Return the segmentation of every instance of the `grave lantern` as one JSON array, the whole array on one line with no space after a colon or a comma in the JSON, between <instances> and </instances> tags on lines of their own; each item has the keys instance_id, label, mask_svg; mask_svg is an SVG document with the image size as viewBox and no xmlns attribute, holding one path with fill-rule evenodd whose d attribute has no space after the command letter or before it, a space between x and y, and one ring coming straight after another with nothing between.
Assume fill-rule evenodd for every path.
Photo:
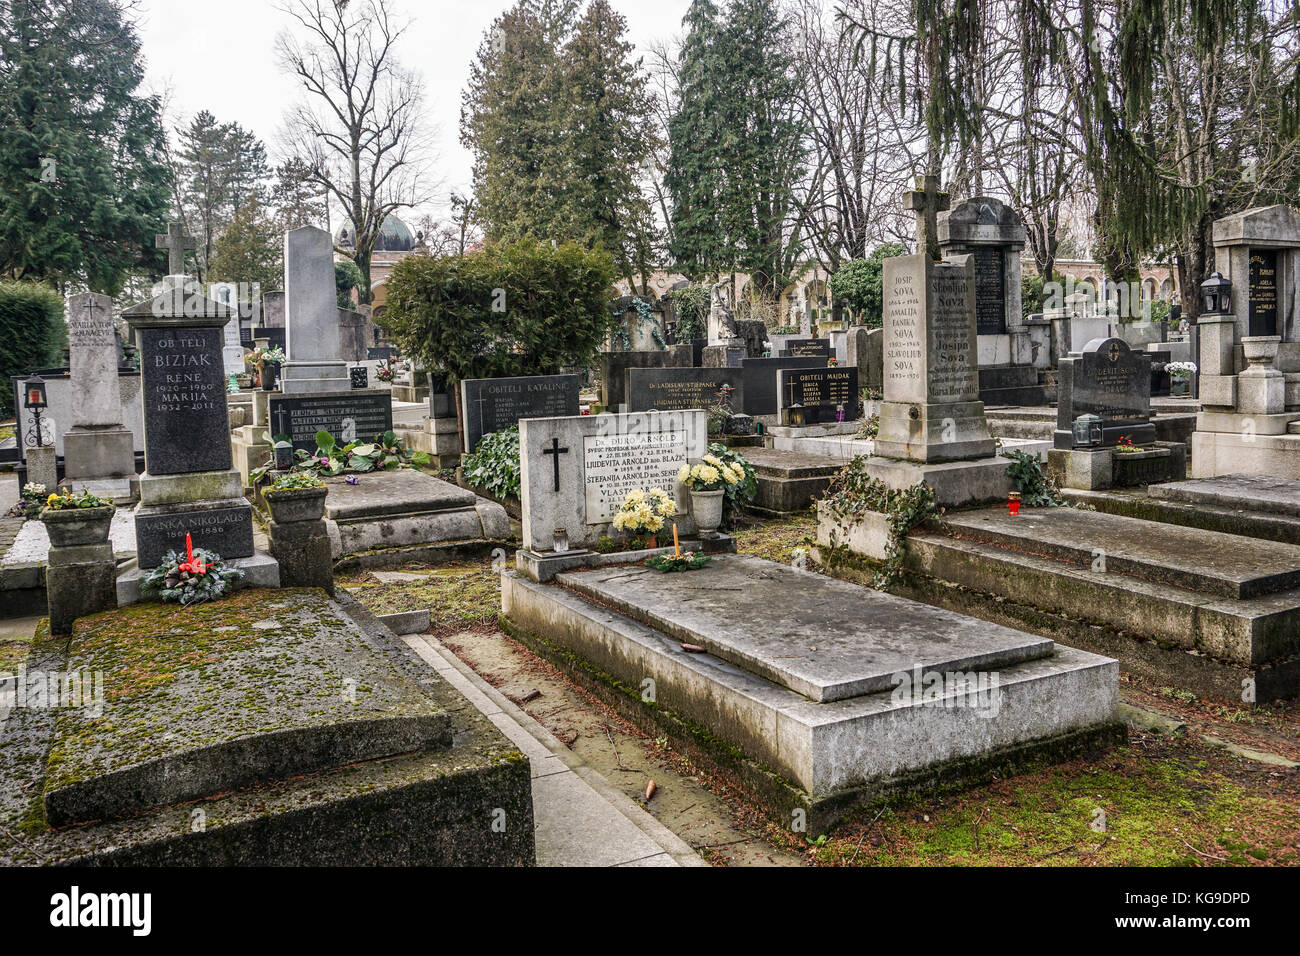
<instances>
[{"instance_id":1,"label":"grave lantern","mask_svg":"<svg viewBox=\"0 0 1300 956\"><path fill-rule=\"evenodd\" d=\"M1103 441L1102 421L1099 416L1091 414L1083 414L1074 420L1072 430L1074 448L1086 448L1099 446Z\"/></svg>"},{"instance_id":2,"label":"grave lantern","mask_svg":"<svg viewBox=\"0 0 1300 956\"><path fill-rule=\"evenodd\" d=\"M1202 308L1202 313L1212 315L1230 315L1232 282L1224 278L1217 270L1201 284Z\"/></svg>"},{"instance_id":3,"label":"grave lantern","mask_svg":"<svg viewBox=\"0 0 1300 956\"><path fill-rule=\"evenodd\" d=\"M798 427L802 427L805 423L805 410L802 405L797 403L788 407L784 410L785 414L785 424L789 426Z\"/></svg>"},{"instance_id":4,"label":"grave lantern","mask_svg":"<svg viewBox=\"0 0 1300 956\"><path fill-rule=\"evenodd\" d=\"M46 384L39 374L34 374L24 384L25 391L24 406L29 409L38 410L47 408L47 399Z\"/></svg>"},{"instance_id":5,"label":"grave lantern","mask_svg":"<svg viewBox=\"0 0 1300 956\"><path fill-rule=\"evenodd\" d=\"M294 447L289 441L281 440L276 442L273 448L275 469L281 471L287 471L292 467L294 459Z\"/></svg>"}]
</instances>

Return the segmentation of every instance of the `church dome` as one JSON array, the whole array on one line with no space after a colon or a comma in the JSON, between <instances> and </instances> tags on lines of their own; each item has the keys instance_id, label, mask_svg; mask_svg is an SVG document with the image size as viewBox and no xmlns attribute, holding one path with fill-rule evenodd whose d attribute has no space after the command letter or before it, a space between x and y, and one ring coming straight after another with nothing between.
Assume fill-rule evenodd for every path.
<instances>
[{"instance_id":1,"label":"church dome","mask_svg":"<svg viewBox=\"0 0 1300 956\"><path fill-rule=\"evenodd\" d=\"M411 250L415 244L415 238L408 225L394 214L390 214L385 220L374 248L374 252L401 252ZM336 245L351 248L355 243L355 231L349 221L335 236Z\"/></svg>"}]
</instances>

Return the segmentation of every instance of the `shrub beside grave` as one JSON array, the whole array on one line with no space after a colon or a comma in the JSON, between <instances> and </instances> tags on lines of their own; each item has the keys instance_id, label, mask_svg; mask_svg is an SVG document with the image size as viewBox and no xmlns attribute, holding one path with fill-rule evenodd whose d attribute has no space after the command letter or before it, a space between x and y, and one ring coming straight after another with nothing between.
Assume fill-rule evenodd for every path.
<instances>
[{"instance_id":1,"label":"shrub beside grave","mask_svg":"<svg viewBox=\"0 0 1300 956\"><path fill-rule=\"evenodd\" d=\"M31 370L56 364L61 350L67 343L66 327L63 321L64 303L56 291L42 284L27 282L0 282L0 378L7 384L11 376L24 375ZM14 414L12 391L7 387L0 389L0 418Z\"/></svg>"}]
</instances>

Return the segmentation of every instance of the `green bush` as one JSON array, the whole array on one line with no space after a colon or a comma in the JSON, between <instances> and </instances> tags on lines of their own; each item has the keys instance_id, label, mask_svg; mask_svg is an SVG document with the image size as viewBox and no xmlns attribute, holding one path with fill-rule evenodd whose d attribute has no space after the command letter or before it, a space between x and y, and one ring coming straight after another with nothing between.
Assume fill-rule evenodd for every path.
<instances>
[{"instance_id":1,"label":"green bush","mask_svg":"<svg viewBox=\"0 0 1300 956\"><path fill-rule=\"evenodd\" d=\"M57 364L61 349L67 344L67 329L63 318L64 306L62 298L52 289L44 285L30 282L0 282L0 376L4 377L0 391L0 418L14 414L11 376L24 375L32 370Z\"/></svg>"},{"instance_id":2,"label":"green bush","mask_svg":"<svg viewBox=\"0 0 1300 956\"><path fill-rule=\"evenodd\" d=\"M404 353L422 358L427 367L445 370L455 383L461 379L553 374L565 367L591 365L601 344L616 324L608 308L615 268L608 252L587 250L571 242L554 247L533 239L509 245L491 245L467 255L442 257L411 256L398 263L388 279L388 308L382 324Z\"/></svg>"},{"instance_id":3,"label":"green bush","mask_svg":"<svg viewBox=\"0 0 1300 956\"><path fill-rule=\"evenodd\" d=\"M364 280L361 270L352 260L343 259L335 262L336 300L338 307L346 309L355 309L356 305L351 298L352 291L360 286Z\"/></svg>"},{"instance_id":4,"label":"green bush","mask_svg":"<svg viewBox=\"0 0 1300 956\"><path fill-rule=\"evenodd\" d=\"M521 489L521 475L519 433L517 425L484 436L479 442L475 451L463 459L462 466L465 480L473 486L487 491L498 498L519 497Z\"/></svg>"},{"instance_id":5,"label":"green bush","mask_svg":"<svg viewBox=\"0 0 1300 956\"><path fill-rule=\"evenodd\" d=\"M752 465L737 451L719 443L710 443L707 452L728 464L738 465L743 469L745 476L744 480L734 485L725 486L722 528L728 530L733 529L735 518L744 506L753 501L757 493L757 485L756 474Z\"/></svg>"},{"instance_id":6,"label":"green bush","mask_svg":"<svg viewBox=\"0 0 1300 956\"><path fill-rule=\"evenodd\" d=\"M707 336L707 320L710 307L710 291L702 285L692 285L683 288L670 290L663 296L674 303L677 320L676 335L678 343L684 343Z\"/></svg>"},{"instance_id":7,"label":"green bush","mask_svg":"<svg viewBox=\"0 0 1300 956\"><path fill-rule=\"evenodd\" d=\"M852 260L841 266L830 278L828 286L836 302L851 311L856 324L864 325L870 328L881 328L883 324L883 259L905 255L907 250L901 243L882 243L866 259Z\"/></svg>"}]
</instances>

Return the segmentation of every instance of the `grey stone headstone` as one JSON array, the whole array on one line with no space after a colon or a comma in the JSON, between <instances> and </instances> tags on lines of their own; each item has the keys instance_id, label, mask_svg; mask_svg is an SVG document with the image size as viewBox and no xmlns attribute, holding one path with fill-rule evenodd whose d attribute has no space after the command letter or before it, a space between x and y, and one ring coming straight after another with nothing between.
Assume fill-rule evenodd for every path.
<instances>
[{"instance_id":1,"label":"grey stone headstone","mask_svg":"<svg viewBox=\"0 0 1300 956\"><path fill-rule=\"evenodd\" d=\"M467 453L473 452L483 436L512 426L526 418L547 418L579 414L580 376L576 374L485 379L467 379L460 382L464 423L464 447Z\"/></svg>"},{"instance_id":2,"label":"grey stone headstone","mask_svg":"<svg viewBox=\"0 0 1300 956\"><path fill-rule=\"evenodd\" d=\"M883 329L871 329L864 327L853 327L847 331L847 345L848 363L859 368L859 384L865 388L881 389L883 385L883 352L884 334Z\"/></svg>"},{"instance_id":3,"label":"grey stone headstone","mask_svg":"<svg viewBox=\"0 0 1300 956\"><path fill-rule=\"evenodd\" d=\"M71 426L104 426L121 424L123 419L118 385L119 351L113 316L112 297L90 293L84 293L67 297L67 311L72 389Z\"/></svg>"},{"instance_id":4,"label":"grey stone headstone","mask_svg":"<svg viewBox=\"0 0 1300 956\"><path fill-rule=\"evenodd\" d=\"M664 532L671 537L671 523L677 523L680 533L693 533L694 527L689 518L689 495L676 479L681 465L700 459L707 451L707 415L701 410L667 412L648 412L521 420L521 491L523 546L532 551L551 551L555 529L565 529L571 548L592 547L601 536L612 533L610 522L629 490L661 488L676 497L678 516L667 520Z\"/></svg>"},{"instance_id":5,"label":"grey stone headstone","mask_svg":"<svg viewBox=\"0 0 1300 956\"><path fill-rule=\"evenodd\" d=\"M281 374L282 388L286 393L335 391L348 389L348 382L341 342L341 329L337 304L332 239L329 233L316 227L306 226L285 233L285 312L287 359Z\"/></svg>"},{"instance_id":6,"label":"grey stone headstone","mask_svg":"<svg viewBox=\"0 0 1300 956\"><path fill-rule=\"evenodd\" d=\"M264 327L275 328L285 328L285 294L282 290L264 293L262 304L262 323Z\"/></svg>"}]
</instances>

